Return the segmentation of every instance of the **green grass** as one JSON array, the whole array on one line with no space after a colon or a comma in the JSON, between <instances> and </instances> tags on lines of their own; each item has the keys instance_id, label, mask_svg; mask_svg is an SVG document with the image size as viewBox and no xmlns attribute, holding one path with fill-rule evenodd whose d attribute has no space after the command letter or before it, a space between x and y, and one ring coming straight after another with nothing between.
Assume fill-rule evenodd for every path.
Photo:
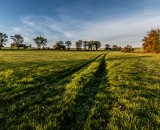
<instances>
[{"instance_id":1,"label":"green grass","mask_svg":"<svg viewBox=\"0 0 160 130\"><path fill-rule=\"evenodd\" d=\"M103 51L90 51L86 52L74 51L17 51L0 51L0 76L0 123L1 129L32 129L41 130L45 129L88 130L103 130L107 129L114 130L122 130L129 129L137 130L141 129L146 130L155 130L160 128L160 66L160 55L130 53L112 52L107 53Z\"/></svg>"},{"instance_id":2,"label":"green grass","mask_svg":"<svg viewBox=\"0 0 160 130\"><path fill-rule=\"evenodd\" d=\"M140 52L138 53L142 52L141 53L144 51L142 47L136 47L138 48L133 48L135 49L134 52Z\"/></svg>"},{"instance_id":3,"label":"green grass","mask_svg":"<svg viewBox=\"0 0 160 130\"><path fill-rule=\"evenodd\" d=\"M110 117L108 127L112 129L146 129L151 130L151 129L155 130L160 128L160 104L159 106L160 98L160 71L159 73L160 67L160 55L156 55L124 54L119 55L111 53L106 57L108 73L109 89L110 97L112 98L112 102L111 103L112 107L109 112ZM124 106L126 110L121 110L118 106Z\"/></svg>"}]
</instances>

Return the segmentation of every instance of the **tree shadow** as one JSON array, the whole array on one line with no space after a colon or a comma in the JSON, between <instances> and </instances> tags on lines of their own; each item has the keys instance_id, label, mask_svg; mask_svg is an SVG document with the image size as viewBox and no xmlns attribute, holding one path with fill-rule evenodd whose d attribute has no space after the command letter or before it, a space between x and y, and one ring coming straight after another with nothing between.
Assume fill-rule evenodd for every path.
<instances>
[{"instance_id":1,"label":"tree shadow","mask_svg":"<svg viewBox=\"0 0 160 130\"><path fill-rule=\"evenodd\" d=\"M55 84L59 82L67 77L71 76L74 73L78 71L92 62L102 55L102 54L99 55L92 59L93 60L83 62L83 63L75 68L74 68L70 70L63 69L65 70L52 74L54 73L48 73L47 75L43 76L43 75L39 77L35 77L34 82L35 83L23 83L19 84L23 87L24 86L25 88L22 88L20 91L16 92L18 94L15 94L15 90L14 92L13 89L7 89L7 91L5 91L3 95L1 93L1 97L2 97L0 100L2 103L3 101L6 102L11 103L15 101L15 100L19 100L22 97L27 96L31 93L35 95L37 93L40 91L44 91L46 90L45 86L50 86ZM11 98L5 98L2 96L5 95L3 96L8 95L7 97L10 95L12 95ZM34 86L32 87L25 87L26 86L28 85L26 84L32 85L30 86ZM43 82L42 80L43 78Z\"/></svg>"},{"instance_id":2,"label":"tree shadow","mask_svg":"<svg viewBox=\"0 0 160 130\"><path fill-rule=\"evenodd\" d=\"M71 108L66 111L63 116L64 117L61 121L59 125L62 127L60 128L66 130L70 129L74 130L75 129L83 129L88 116L90 113L92 107L95 101L98 90L101 83L104 75L106 75L106 72L103 70L107 69L105 67L105 55L103 58L103 61L98 61L101 62L101 63L94 75L90 79L88 83L84 86L82 92L78 94L75 100L75 105L71 106Z\"/></svg>"},{"instance_id":3,"label":"tree shadow","mask_svg":"<svg viewBox=\"0 0 160 130\"><path fill-rule=\"evenodd\" d=\"M32 91L32 89L25 89L25 92L21 91L21 93L14 96L9 100L5 100L1 99L0 103L2 107L1 112L3 113L3 117L1 119L0 125L4 126L4 128L7 128L11 123L15 124L15 127L22 123L24 123L25 122L20 119L26 114L24 113L30 114L34 116L34 109L30 109L30 107L38 105L39 106L53 106L53 103L55 103L59 101L53 97L57 96L61 97L63 94L65 90L65 87L68 82L72 79L68 79L68 77L72 77L70 76L84 67L88 66L91 62L95 61L96 59L102 55L103 54L100 54L93 59L87 62L68 72L64 73L58 77L56 81L53 82L55 83L49 84L45 82L42 86L35 87ZM44 110L41 107L42 111L38 111L43 114L38 114L41 116L37 116L42 119L40 120L37 118L36 119L38 123L38 120L40 124L43 124L45 122L45 118L43 119L42 120ZM8 119L9 119L11 114L15 116L13 117L18 119L17 120L9 121L8 123ZM17 105L15 109L11 110L7 110L9 107L14 105L15 104ZM54 99L50 101L46 101L46 98L52 98ZM56 84L62 84L62 86L58 87L56 87ZM24 100L29 101L31 102L23 102ZM27 125L28 120L25 120L25 121ZM48 85L47 87L43 86L43 85ZM29 127L29 122L28 125ZM4 111L6 112L3 112ZM26 127L27 129L27 126Z\"/></svg>"}]
</instances>

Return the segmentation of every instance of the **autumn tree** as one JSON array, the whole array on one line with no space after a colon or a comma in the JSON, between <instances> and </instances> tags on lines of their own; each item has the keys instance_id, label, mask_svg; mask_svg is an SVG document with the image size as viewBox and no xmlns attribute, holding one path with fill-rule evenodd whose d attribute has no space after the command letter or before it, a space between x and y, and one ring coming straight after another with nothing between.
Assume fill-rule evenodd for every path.
<instances>
[{"instance_id":1,"label":"autumn tree","mask_svg":"<svg viewBox=\"0 0 160 130\"><path fill-rule=\"evenodd\" d=\"M134 47L133 49L131 45L128 45L124 47L121 51L122 52L133 52L134 51Z\"/></svg>"},{"instance_id":2,"label":"autumn tree","mask_svg":"<svg viewBox=\"0 0 160 130\"><path fill-rule=\"evenodd\" d=\"M24 39L21 35L17 34L13 36L10 36L10 37L16 45L14 46L17 46L19 50L21 44L23 43Z\"/></svg>"},{"instance_id":3,"label":"autumn tree","mask_svg":"<svg viewBox=\"0 0 160 130\"><path fill-rule=\"evenodd\" d=\"M36 43L38 49L42 48L40 47L43 46L43 50L44 50L44 46L48 45L45 43L47 43L47 39L41 36L38 36L32 40Z\"/></svg>"},{"instance_id":4,"label":"autumn tree","mask_svg":"<svg viewBox=\"0 0 160 130\"><path fill-rule=\"evenodd\" d=\"M145 52L147 52L160 53L160 29L159 28L155 29L151 29L149 32L148 30L146 36L144 36L144 38L142 40L143 43L142 46Z\"/></svg>"},{"instance_id":5,"label":"autumn tree","mask_svg":"<svg viewBox=\"0 0 160 130\"><path fill-rule=\"evenodd\" d=\"M6 46L6 42L9 40L7 39L8 37L5 33L1 33L0 31L0 50L2 46L3 48L5 44Z\"/></svg>"}]
</instances>

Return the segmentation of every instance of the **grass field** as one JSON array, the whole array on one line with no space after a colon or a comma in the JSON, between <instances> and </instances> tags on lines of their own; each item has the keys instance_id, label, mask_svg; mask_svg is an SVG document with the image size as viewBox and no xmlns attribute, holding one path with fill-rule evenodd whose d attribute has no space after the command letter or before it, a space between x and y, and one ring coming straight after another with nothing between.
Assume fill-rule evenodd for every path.
<instances>
[{"instance_id":1,"label":"grass field","mask_svg":"<svg viewBox=\"0 0 160 130\"><path fill-rule=\"evenodd\" d=\"M36 129L37 130L50 130L54 129L65 130L107 130L105 129L114 130L159 130L160 126L160 59L160 55L128 53L100 51L87 51L89 52L71 51L17 51L0 51L0 114L0 129L15 130L19 129L28 130Z\"/></svg>"},{"instance_id":2,"label":"grass field","mask_svg":"<svg viewBox=\"0 0 160 130\"><path fill-rule=\"evenodd\" d=\"M143 52L144 51L142 47L136 47L138 48L133 48L135 49L134 52Z\"/></svg>"}]
</instances>

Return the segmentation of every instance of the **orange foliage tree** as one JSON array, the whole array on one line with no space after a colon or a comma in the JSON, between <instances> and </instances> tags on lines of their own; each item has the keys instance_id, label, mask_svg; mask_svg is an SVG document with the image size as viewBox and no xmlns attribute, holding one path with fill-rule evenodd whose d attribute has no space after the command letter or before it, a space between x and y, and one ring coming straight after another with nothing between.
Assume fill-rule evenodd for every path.
<instances>
[{"instance_id":1,"label":"orange foliage tree","mask_svg":"<svg viewBox=\"0 0 160 130\"><path fill-rule=\"evenodd\" d=\"M144 36L144 38L142 40L143 43L142 46L145 52L147 52L160 53L160 29L158 28L156 29L152 29L149 31L148 31L146 36Z\"/></svg>"}]
</instances>

